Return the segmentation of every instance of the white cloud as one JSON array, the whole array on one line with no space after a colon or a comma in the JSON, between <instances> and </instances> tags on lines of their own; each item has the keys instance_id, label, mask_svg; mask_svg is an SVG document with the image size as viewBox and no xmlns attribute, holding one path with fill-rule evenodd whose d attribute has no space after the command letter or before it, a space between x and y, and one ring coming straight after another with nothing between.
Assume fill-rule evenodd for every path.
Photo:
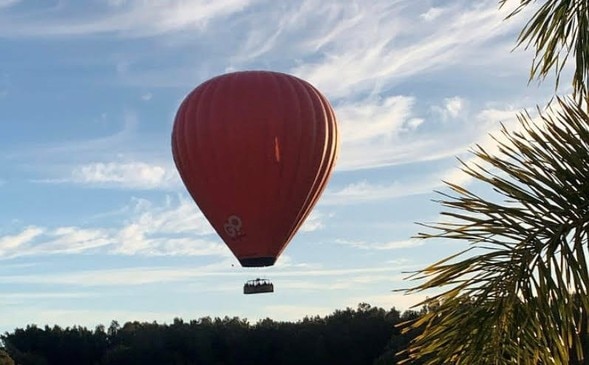
<instances>
[{"instance_id":1,"label":"white cloud","mask_svg":"<svg viewBox=\"0 0 589 365\"><path fill-rule=\"evenodd\" d=\"M0 237L0 258L4 257L9 258L23 256L55 254L72 254L85 252L106 246L112 243L107 230L103 229L87 229L76 227L60 227L53 229L42 227L27 227L20 234L8 236Z\"/></svg>"},{"instance_id":2,"label":"white cloud","mask_svg":"<svg viewBox=\"0 0 589 365\"><path fill-rule=\"evenodd\" d=\"M24 249L35 239L41 235L45 230L39 227L30 226L26 228L19 234L0 237L0 257L4 256L12 252Z\"/></svg>"},{"instance_id":3,"label":"white cloud","mask_svg":"<svg viewBox=\"0 0 589 365\"><path fill-rule=\"evenodd\" d=\"M481 134L486 134L498 121L481 118L485 123L468 123L464 120L460 127L443 125L433 118L424 118L416 115L415 100L409 97L395 96L384 100L370 101L335 107L340 126L341 146L340 155L335 167L339 171L362 169L394 165L452 157L466 152L467 148L478 139ZM454 101L451 106L455 113L459 108Z\"/></svg>"},{"instance_id":4,"label":"white cloud","mask_svg":"<svg viewBox=\"0 0 589 365\"><path fill-rule=\"evenodd\" d=\"M376 138L382 138L391 141L393 137L397 137L403 125L407 123L411 120L412 111L415 101L413 97L399 96L392 96L384 99L368 100L362 100L357 102L341 105L336 108L339 130L343 144L342 150L345 150L346 144L353 144L361 141L372 140Z\"/></svg>"},{"instance_id":5,"label":"white cloud","mask_svg":"<svg viewBox=\"0 0 589 365\"><path fill-rule=\"evenodd\" d=\"M451 117L456 118L461 112L463 108L465 103L464 99L463 99L459 97L451 97L453 98L449 98L445 99L445 109Z\"/></svg>"},{"instance_id":6,"label":"white cloud","mask_svg":"<svg viewBox=\"0 0 589 365\"><path fill-rule=\"evenodd\" d=\"M398 272L405 269L414 267L414 265L400 266L395 266L380 267L338 268L312 268L314 267L307 268L303 266L297 269L277 267L275 272L272 275L276 277L302 277L306 276L310 277L341 276L356 276L360 274L369 274L391 272Z\"/></svg>"},{"instance_id":7,"label":"white cloud","mask_svg":"<svg viewBox=\"0 0 589 365\"><path fill-rule=\"evenodd\" d=\"M337 171L345 171L437 160L465 155L476 143L492 149L495 142L489 138L489 134L497 132L501 123L514 127L519 109L511 105L488 104L477 110L465 106L469 103L464 98L458 97L446 98L443 108L437 107L432 108L443 118L437 118L433 115L421 118L417 113L416 101L412 98L402 97L393 97L386 99L388 107L380 101L372 103L366 102L355 111L353 105L342 108L335 108L340 122L341 150L336 166ZM446 118L455 117L455 123L445 123ZM418 183L418 187L426 184Z\"/></svg>"},{"instance_id":8,"label":"white cloud","mask_svg":"<svg viewBox=\"0 0 589 365\"><path fill-rule=\"evenodd\" d=\"M420 179L423 184L411 184L395 183L388 185L380 185L372 184L365 180L355 183L350 184L337 190L328 190L325 195L321 200L322 204L330 205L355 204L386 199L391 199L411 195L427 193L431 191L432 186L435 186L435 182L432 184L424 183L424 179Z\"/></svg>"},{"instance_id":9,"label":"white cloud","mask_svg":"<svg viewBox=\"0 0 589 365\"><path fill-rule=\"evenodd\" d=\"M5 8L11 7L12 6L22 1L20 0L0 0L0 9Z\"/></svg>"},{"instance_id":10,"label":"white cloud","mask_svg":"<svg viewBox=\"0 0 589 365\"><path fill-rule=\"evenodd\" d=\"M358 140L355 147L351 142L348 146L347 156L343 156L344 161L338 161L337 170L349 170L379 166L412 163L423 161L450 158L454 161L457 155L468 165L479 161L470 152L477 145L483 147L488 153L499 154L499 149L493 137L504 140L499 128L502 122L510 131L517 127L517 111L510 107L502 109L488 107L472 115L464 116L465 120L459 124L440 123L437 135L428 133L404 134L402 140L379 144L377 139ZM443 180L465 186L471 182L473 178L460 170L460 164L456 160L454 167L429 171L421 170L417 173L410 173L386 183L375 183L365 179L339 187L331 186L323 195L320 202L326 205L342 205L362 203L429 193L443 186ZM397 147L405 142L404 151ZM449 105L455 103L448 101ZM426 121L426 125L432 122Z\"/></svg>"},{"instance_id":11,"label":"white cloud","mask_svg":"<svg viewBox=\"0 0 589 365\"><path fill-rule=\"evenodd\" d=\"M192 201L180 199L176 200L168 199L163 205L156 205L146 200L135 200L132 207L125 209L126 212L131 212L128 219L113 227L96 227L92 228L69 226L52 228L42 227L27 227L19 234L0 237L0 257L9 257L58 254L75 254L91 252L111 254L154 256L172 256L183 255L229 257L230 253L220 239L211 239L215 232Z\"/></svg>"},{"instance_id":12,"label":"white cloud","mask_svg":"<svg viewBox=\"0 0 589 365\"><path fill-rule=\"evenodd\" d=\"M212 255L225 256L229 255L229 251L219 239L214 240L202 238L215 233L211 226L193 202L182 199L177 203L168 198L163 206L158 207L146 200L138 200L135 207L135 213L115 235L113 252L119 254L134 255L138 254L143 255Z\"/></svg>"},{"instance_id":13,"label":"white cloud","mask_svg":"<svg viewBox=\"0 0 589 365\"><path fill-rule=\"evenodd\" d=\"M424 244L423 240L414 239L386 242L381 243L377 242L353 241L349 240L337 239L335 243L356 248L366 250L394 250L401 249L412 248L420 246Z\"/></svg>"},{"instance_id":14,"label":"white cloud","mask_svg":"<svg viewBox=\"0 0 589 365\"><path fill-rule=\"evenodd\" d=\"M319 230L324 228L324 224L323 220L325 217L325 215L315 209L314 209L309 216L308 216L303 224L300 228L299 232L311 232Z\"/></svg>"},{"instance_id":15,"label":"white cloud","mask_svg":"<svg viewBox=\"0 0 589 365\"><path fill-rule=\"evenodd\" d=\"M420 17L426 21L432 21L439 17L440 16L445 12L444 8L437 7L433 7L431 8L430 8L425 12L421 14L420 13Z\"/></svg>"},{"instance_id":16,"label":"white cloud","mask_svg":"<svg viewBox=\"0 0 589 365\"><path fill-rule=\"evenodd\" d=\"M398 310L402 311L411 309L418 310L421 308L411 308L427 299L428 295L421 293L407 294L392 292L388 294L365 296L359 296L348 299L348 305L353 307L362 302L375 306L387 309L394 307Z\"/></svg>"},{"instance_id":17,"label":"white cloud","mask_svg":"<svg viewBox=\"0 0 589 365\"><path fill-rule=\"evenodd\" d=\"M72 271L65 273L59 273L40 275L8 275L0 278L0 283L25 284L62 285L67 285L87 287L96 286L129 286L159 283L166 283L184 281L195 277L210 275L201 269L171 268L153 268L141 267L139 268L131 268L104 270Z\"/></svg>"},{"instance_id":18,"label":"white cloud","mask_svg":"<svg viewBox=\"0 0 589 365\"><path fill-rule=\"evenodd\" d=\"M431 108L433 112L437 115L444 121L454 120L466 114L466 110L467 100L463 98L458 96L443 99L443 105L435 105Z\"/></svg>"},{"instance_id":19,"label":"white cloud","mask_svg":"<svg viewBox=\"0 0 589 365\"><path fill-rule=\"evenodd\" d=\"M308 0L300 4L262 7L256 17L246 14L236 19L236 30L242 31L246 41L240 43L247 49L234 50L223 55L222 67L239 69L250 66L250 61L260 61L261 52L294 59L290 65L280 65L312 82L334 101L340 123L342 145L340 158L336 167L340 171L376 167L455 156L463 152L476 138L478 133L486 133L483 128L475 127L443 131L442 136L428 132L434 122L419 113L421 107L414 96L400 95L388 95L396 83L427 72L467 63L478 57L487 60L496 58L495 49L487 46L491 42L499 43L501 36L512 31L518 25L515 21L503 22L504 12L498 11L494 1L469 2L461 1L444 9L445 14L425 23L420 17L429 9L408 6L405 2L376 1L355 3L349 2ZM143 162L102 162L78 166L74 172L75 181L112 186L124 186L134 188L154 188L165 186L174 180L174 169L162 165L140 166ZM157 2L113 1L110 11L117 15L133 11L142 12L156 12L159 6ZM465 115L465 99L449 98L443 108L448 116ZM175 72L194 69L194 65L176 65L165 78L169 82L185 82L187 74ZM174 13L185 7L197 6L201 3L178 2L166 2L168 9L162 13ZM228 1L218 6L237 11L238 5ZM151 75L141 75L141 81L149 80ZM259 17L271 19L259 25ZM127 73L128 63L123 63L122 70ZM146 174L145 178L132 179L142 173ZM98 161L114 161L110 158Z\"/></svg>"},{"instance_id":20,"label":"white cloud","mask_svg":"<svg viewBox=\"0 0 589 365\"><path fill-rule=\"evenodd\" d=\"M22 21L32 17L5 17L0 26L0 34L7 36L30 36L39 37L62 36L75 36L104 33L116 33L124 36L139 37L144 37L185 30L201 30L212 20L238 12L249 6L249 0L221 0L212 2L203 0L127 0L125 1L108 1L105 7L89 12L90 16L81 15L67 5L36 16L34 21Z\"/></svg>"},{"instance_id":21,"label":"white cloud","mask_svg":"<svg viewBox=\"0 0 589 365\"><path fill-rule=\"evenodd\" d=\"M84 292L10 292L4 291L0 297L0 306L15 305L19 305L32 301L30 300L40 301L84 298L96 296L98 295L96 293Z\"/></svg>"},{"instance_id":22,"label":"white cloud","mask_svg":"<svg viewBox=\"0 0 589 365\"><path fill-rule=\"evenodd\" d=\"M199 277L222 277L229 276L242 277L244 272L251 273L246 268L229 269L227 262L221 262L213 265L185 268L187 267L142 267L78 271L71 271L62 273L44 274L10 275L4 275L0 277L0 283L23 284L67 285L87 287L94 286L128 286L161 283L184 282ZM373 276L380 273L400 273L400 271L415 265L405 266L392 265L388 267L374 267L337 269L310 269L277 267L271 275L275 277L296 279L303 277L315 278L320 277L330 277L343 278L365 276ZM293 285L298 285L295 280Z\"/></svg>"},{"instance_id":23,"label":"white cloud","mask_svg":"<svg viewBox=\"0 0 589 365\"><path fill-rule=\"evenodd\" d=\"M149 233L172 234L193 233L197 235L202 235L213 234L214 230L199 210L195 203L188 199L181 198L173 199L168 196L163 205L159 206L145 199L136 199L134 210L137 215L130 220L141 226Z\"/></svg>"},{"instance_id":24,"label":"white cloud","mask_svg":"<svg viewBox=\"0 0 589 365\"><path fill-rule=\"evenodd\" d=\"M268 313L272 313L272 318L279 318L285 321L295 321L300 320L307 316L311 317L316 316L325 316L333 313L334 308L318 306L300 305L294 305L283 304L279 305L267 305L263 307L263 310L258 319L268 318Z\"/></svg>"},{"instance_id":25,"label":"white cloud","mask_svg":"<svg viewBox=\"0 0 589 365\"><path fill-rule=\"evenodd\" d=\"M355 14L361 13L362 17L327 18L323 27L313 34L320 46L319 59L293 67L292 72L311 82L331 98L348 97L353 94L379 91L385 84L389 88L398 81L442 67L447 68L454 64L463 63L469 59L489 57L496 49L485 47L487 43L503 34L510 32L514 29L515 22L504 22L505 12L497 10L496 3L492 1L458 2L446 11L443 17L430 17L430 22L414 21L420 15L411 13L411 8L400 2L366 2L361 5L348 3L330 4L344 14L348 8L359 7ZM349 29L335 34L331 32L337 23L350 23ZM319 16L310 12L307 16L311 18Z\"/></svg>"},{"instance_id":26,"label":"white cloud","mask_svg":"<svg viewBox=\"0 0 589 365\"><path fill-rule=\"evenodd\" d=\"M13 158L17 156L21 158L31 159L35 159L42 155L46 160L46 164L57 163L61 167L65 160L68 165L75 161L79 165L75 168L79 169L85 165L91 165L96 162L88 163L89 159L96 161L118 161L116 162L102 162L102 164L107 164L112 163L116 164L123 163L133 164L135 162L120 162L119 160L125 157L129 150L136 151L137 145L137 128L139 124L139 120L137 115L134 111L128 110L123 112L120 117L113 121L119 123L120 127L106 135L96 136L92 138L85 138L62 140L55 143L42 143L32 148L30 147L19 150L12 155ZM97 118L103 125L109 117L107 113L102 112ZM67 179L50 179L42 180L39 182L60 182L64 180L72 181L69 175ZM95 118L91 123L97 123ZM72 172L71 170L67 172L70 176ZM147 143L143 138L142 144Z\"/></svg>"},{"instance_id":27,"label":"white cloud","mask_svg":"<svg viewBox=\"0 0 589 365\"><path fill-rule=\"evenodd\" d=\"M72 254L84 252L96 249L113 243L105 229L85 229L77 227L60 227L48 233L46 240L36 246L35 254L39 254L43 252L49 253Z\"/></svg>"},{"instance_id":28,"label":"white cloud","mask_svg":"<svg viewBox=\"0 0 589 365\"><path fill-rule=\"evenodd\" d=\"M170 313L172 312L141 310L137 309L133 310L118 310L114 309L110 310L106 309L99 310L87 309L68 309L68 305L60 306L60 309L50 308L36 304L26 306L22 306L15 310L9 307L11 315L6 317L0 325L0 330L7 331L13 331L16 327L21 328L26 324L35 324L39 326L50 325L48 326L58 325L64 327L82 326L92 329L99 324L108 327L113 320L117 320L121 325L126 322L139 320L149 322L157 321L160 323L173 321L174 318L193 318L196 313L182 312Z\"/></svg>"},{"instance_id":29,"label":"white cloud","mask_svg":"<svg viewBox=\"0 0 589 365\"><path fill-rule=\"evenodd\" d=\"M152 189L169 187L178 183L177 175L174 170L168 167L140 162L130 162L126 163L114 162L102 163L104 162L97 162L76 167L71 174L71 178L64 181L97 186L110 187L118 187L136 189Z\"/></svg>"}]
</instances>

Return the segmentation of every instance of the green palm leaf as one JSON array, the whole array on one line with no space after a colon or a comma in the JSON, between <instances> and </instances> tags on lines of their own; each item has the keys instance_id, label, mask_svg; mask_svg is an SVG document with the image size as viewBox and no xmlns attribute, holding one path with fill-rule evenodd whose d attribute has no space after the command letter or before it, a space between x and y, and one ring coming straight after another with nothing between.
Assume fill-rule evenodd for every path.
<instances>
[{"instance_id":1,"label":"green palm leaf","mask_svg":"<svg viewBox=\"0 0 589 365\"><path fill-rule=\"evenodd\" d=\"M522 132L510 132L504 128L496 139L500 153L491 154L478 145L472 152L481 162L477 164L463 164L462 169L476 180L492 188L496 195L490 198L447 182L450 192L442 194L441 205L447 210L441 214L449 218L447 222L424 225L428 232L418 234L421 239L440 238L467 241L472 246L468 250L434 264L416 273L413 278L423 281L408 292L418 292L433 288L446 288L443 292L420 303L430 309L417 321L406 325L405 330L420 328L424 331L411 345L409 362L419 358L427 364L582 364L589 354L589 336L587 314L589 310L587 253L589 241L589 117L581 105L570 99L558 99L552 108L540 113L538 122L525 113L519 116Z\"/></svg>"},{"instance_id":2,"label":"green palm leaf","mask_svg":"<svg viewBox=\"0 0 589 365\"><path fill-rule=\"evenodd\" d=\"M573 56L574 71L572 81L574 93L582 98L587 96L589 76L589 2L585 0L546 0L539 8L525 26L518 39L518 45L522 45L526 48L533 47L535 52L531 70L530 79L538 78L543 79L553 70L556 76L556 86L558 87L560 77L569 57ZM537 0L499 0L500 7L515 1L520 3L509 17L513 16L519 13L525 8L538 2Z\"/></svg>"}]
</instances>

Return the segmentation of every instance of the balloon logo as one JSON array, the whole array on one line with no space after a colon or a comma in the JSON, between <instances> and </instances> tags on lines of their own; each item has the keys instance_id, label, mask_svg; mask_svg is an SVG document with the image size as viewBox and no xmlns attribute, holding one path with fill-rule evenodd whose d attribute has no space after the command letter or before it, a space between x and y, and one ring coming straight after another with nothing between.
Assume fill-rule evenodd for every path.
<instances>
[{"instance_id":1,"label":"balloon logo","mask_svg":"<svg viewBox=\"0 0 589 365\"><path fill-rule=\"evenodd\" d=\"M178 109L172 133L172 150L175 163L181 178L189 193L212 226L244 267L272 266L308 216L324 189L335 164L338 148L338 135L335 114L327 99L308 82L287 74L265 71L243 71L218 76L203 83L188 94Z\"/></svg>"},{"instance_id":2,"label":"balloon logo","mask_svg":"<svg viewBox=\"0 0 589 365\"><path fill-rule=\"evenodd\" d=\"M242 219L237 216L233 215L229 217L227 221L224 225L224 230L226 234L230 237L234 239L236 239L241 236L243 236L243 232L242 234L241 229L242 224L241 220Z\"/></svg>"}]
</instances>

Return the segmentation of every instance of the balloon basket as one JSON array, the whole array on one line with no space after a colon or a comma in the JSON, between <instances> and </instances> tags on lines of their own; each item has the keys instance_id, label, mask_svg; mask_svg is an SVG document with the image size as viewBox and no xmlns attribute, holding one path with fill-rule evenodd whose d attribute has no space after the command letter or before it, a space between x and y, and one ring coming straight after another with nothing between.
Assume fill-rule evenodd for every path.
<instances>
[{"instance_id":1,"label":"balloon basket","mask_svg":"<svg viewBox=\"0 0 589 365\"><path fill-rule=\"evenodd\" d=\"M272 283L267 279L256 278L256 279L247 281L244 285L243 289L243 293L247 295L248 294L253 294L270 293L274 292L274 287Z\"/></svg>"}]
</instances>

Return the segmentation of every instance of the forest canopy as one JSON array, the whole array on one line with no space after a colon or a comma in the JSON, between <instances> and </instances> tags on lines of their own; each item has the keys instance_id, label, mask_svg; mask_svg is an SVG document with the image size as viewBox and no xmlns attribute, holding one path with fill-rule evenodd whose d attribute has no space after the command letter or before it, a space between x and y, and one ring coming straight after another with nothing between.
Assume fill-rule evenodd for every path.
<instances>
[{"instance_id":1,"label":"forest canopy","mask_svg":"<svg viewBox=\"0 0 589 365\"><path fill-rule=\"evenodd\" d=\"M80 326L63 328L56 326L42 328L32 324L1 336L4 349L17 365L59 365L67 364L88 365L179 364L228 365L267 364L278 365L297 364L381 365L396 364L399 359L394 355L405 348L416 333L401 334L396 325L417 318L419 312L409 311L402 313L394 308L387 310L362 303L355 309L338 310L324 317L306 317L296 322L280 322L267 318L250 325L249 320L236 317L213 318L207 317L186 321L177 317L169 324L138 322L128 322L121 325L115 320L107 327L100 325L93 330Z\"/></svg>"}]
</instances>

